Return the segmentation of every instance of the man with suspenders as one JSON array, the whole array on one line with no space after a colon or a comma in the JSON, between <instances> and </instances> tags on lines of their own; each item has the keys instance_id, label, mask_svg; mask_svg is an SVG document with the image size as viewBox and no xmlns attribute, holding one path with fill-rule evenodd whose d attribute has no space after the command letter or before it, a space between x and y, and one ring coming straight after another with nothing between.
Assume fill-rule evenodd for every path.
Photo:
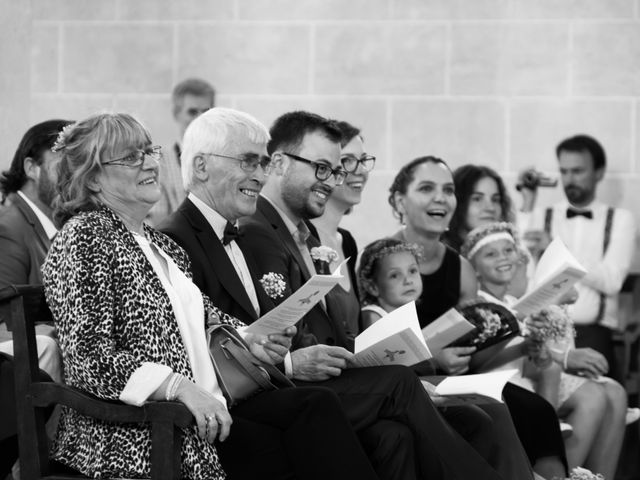
<instances>
[{"instance_id":1,"label":"man with suspenders","mask_svg":"<svg viewBox=\"0 0 640 480\"><path fill-rule=\"evenodd\" d=\"M631 265L635 241L636 228L632 213L627 210L606 205L596 199L597 186L604 176L606 165L606 157L603 147L594 139L586 135L577 135L561 142L556 148L562 184L567 201L556 204L544 210L538 209L520 214L519 223L526 238L533 238L532 231L543 231L547 234L536 237L550 239L559 237L589 273L576 285L579 295L578 300L568 308L576 328L576 347L590 347L602 353L609 363L609 376L620 380L616 367L612 338L613 332L621 327L618 317L618 295Z\"/></svg>"}]
</instances>

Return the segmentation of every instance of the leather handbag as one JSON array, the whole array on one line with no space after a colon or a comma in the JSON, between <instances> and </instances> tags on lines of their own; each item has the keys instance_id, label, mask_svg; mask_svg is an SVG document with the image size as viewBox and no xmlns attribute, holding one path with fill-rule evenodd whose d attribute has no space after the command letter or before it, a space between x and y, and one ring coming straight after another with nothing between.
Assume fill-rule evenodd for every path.
<instances>
[{"instance_id":1,"label":"leather handbag","mask_svg":"<svg viewBox=\"0 0 640 480\"><path fill-rule=\"evenodd\" d=\"M250 352L248 345L232 326L224 324L214 324L207 329L207 336L210 356L215 370L219 385L230 407L239 403L262 391L275 390L274 389L296 387L293 383L274 366L261 361Z\"/></svg>"}]
</instances>

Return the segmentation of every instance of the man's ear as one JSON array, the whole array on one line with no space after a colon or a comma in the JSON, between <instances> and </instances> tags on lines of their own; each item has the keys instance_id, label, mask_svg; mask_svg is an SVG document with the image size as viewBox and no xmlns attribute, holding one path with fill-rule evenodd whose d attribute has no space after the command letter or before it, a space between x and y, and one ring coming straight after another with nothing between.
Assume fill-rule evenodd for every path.
<instances>
[{"instance_id":1,"label":"man's ear","mask_svg":"<svg viewBox=\"0 0 640 480\"><path fill-rule=\"evenodd\" d=\"M287 169L289 162L288 157L279 151L275 151L271 156L271 162L273 166L273 170L271 170L281 177Z\"/></svg>"},{"instance_id":2,"label":"man's ear","mask_svg":"<svg viewBox=\"0 0 640 480\"><path fill-rule=\"evenodd\" d=\"M39 180L41 166L37 164L35 160L31 157L26 157L23 161L23 169L26 177L36 182Z\"/></svg>"},{"instance_id":3,"label":"man's ear","mask_svg":"<svg viewBox=\"0 0 640 480\"><path fill-rule=\"evenodd\" d=\"M596 170L595 169L595 174L596 182L600 182L603 178L605 173L605 169L606 168L602 167Z\"/></svg>"},{"instance_id":4,"label":"man's ear","mask_svg":"<svg viewBox=\"0 0 640 480\"><path fill-rule=\"evenodd\" d=\"M204 155L195 155L191 161L193 162L193 172L195 176L198 180L205 181L208 179L209 175L208 167L206 159Z\"/></svg>"}]
</instances>

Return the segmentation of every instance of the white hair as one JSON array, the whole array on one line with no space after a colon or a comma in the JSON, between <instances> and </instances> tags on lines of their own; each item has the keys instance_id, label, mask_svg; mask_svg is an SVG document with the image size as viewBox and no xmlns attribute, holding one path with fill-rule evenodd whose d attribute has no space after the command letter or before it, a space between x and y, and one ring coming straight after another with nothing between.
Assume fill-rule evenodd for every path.
<instances>
[{"instance_id":1,"label":"white hair","mask_svg":"<svg viewBox=\"0 0 640 480\"><path fill-rule=\"evenodd\" d=\"M226 155L238 155L237 148L240 141L248 140L256 144L267 144L270 138L267 128L251 115L234 109L219 107L214 107L193 120L186 130L183 138L181 158L181 172L185 190L189 191L195 180L193 173L194 159L199 153L216 153Z\"/></svg>"}]
</instances>

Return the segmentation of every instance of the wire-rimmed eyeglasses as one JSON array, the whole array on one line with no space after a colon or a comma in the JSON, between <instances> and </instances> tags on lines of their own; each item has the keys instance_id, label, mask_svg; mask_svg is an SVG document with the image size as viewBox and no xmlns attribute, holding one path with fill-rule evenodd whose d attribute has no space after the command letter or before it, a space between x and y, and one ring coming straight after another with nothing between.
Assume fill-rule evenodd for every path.
<instances>
[{"instance_id":1,"label":"wire-rimmed eyeglasses","mask_svg":"<svg viewBox=\"0 0 640 480\"><path fill-rule=\"evenodd\" d=\"M265 155L247 154L242 157L237 157L215 153L202 153L202 155L210 155L235 160L239 162L242 169L248 172L253 172L257 170L258 166L260 166L264 172L265 175L269 175L272 169L271 157Z\"/></svg>"},{"instance_id":2,"label":"wire-rimmed eyeglasses","mask_svg":"<svg viewBox=\"0 0 640 480\"><path fill-rule=\"evenodd\" d=\"M123 166L133 168L141 166L144 162L147 156L151 157L154 160L159 162L162 158L162 147L157 145L142 149L137 149L130 153L124 156L108 160L100 163L103 165L112 165Z\"/></svg>"}]
</instances>

